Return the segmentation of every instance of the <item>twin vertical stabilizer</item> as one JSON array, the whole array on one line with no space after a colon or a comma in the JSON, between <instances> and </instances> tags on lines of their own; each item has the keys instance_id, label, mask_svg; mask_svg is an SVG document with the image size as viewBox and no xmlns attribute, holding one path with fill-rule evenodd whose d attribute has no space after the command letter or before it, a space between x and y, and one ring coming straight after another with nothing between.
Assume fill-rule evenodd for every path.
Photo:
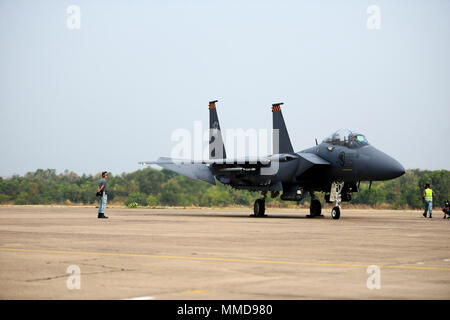
<instances>
[{"instance_id":1,"label":"twin vertical stabilizer","mask_svg":"<svg viewBox=\"0 0 450 320\"><path fill-rule=\"evenodd\" d=\"M209 101L209 159L226 159L226 154L222 136L218 117L216 107L217 100Z\"/></svg>"},{"instance_id":2,"label":"twin vertical stabilizer","mask_svg":"<svg viewBox=\"0 0 450 320\"><path fill-rule=\"evenodd\" d=\"M221 131L216 108L217 99L209 102L209 159L226 159L226 153ZM273 153L292 153L294 152L286 126L281 110L281 106L284 103L272 104L273 122Z\"/></svg>"},{"instance_id":3,"label":"twin vertical stabilizer","mask_svg":"<svg viewBox=\"0 0 450 320\"><path fill-rule=\"evenodd\" d=\"M273 153L294 153L293 148L288 134L283 116L281 110L281 106L284 103L278 103L272 104L273 120Z\"/></svg>"}]
</instances>

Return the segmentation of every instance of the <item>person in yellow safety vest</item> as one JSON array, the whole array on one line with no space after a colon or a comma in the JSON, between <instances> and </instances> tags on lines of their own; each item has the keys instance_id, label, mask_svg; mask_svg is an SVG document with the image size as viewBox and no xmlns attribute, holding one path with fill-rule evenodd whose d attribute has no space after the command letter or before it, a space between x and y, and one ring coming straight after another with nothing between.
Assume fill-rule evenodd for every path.
<instances>
[{"instance_id":1,"label":"person in yellow safety vest","mask_svg":"<svg viewBox=\"0 0 450 320\"><path fill-rule=\"evenodd\" d=\"M422 195L424 202L425 211L424 211L423 215L426 219L427 215L428 210L429 212L429 218L432 218L432 206L433 198L435 195L435 194L430 187L430 184L426 184L425 189Z\"/></svg>"}]
</instances>

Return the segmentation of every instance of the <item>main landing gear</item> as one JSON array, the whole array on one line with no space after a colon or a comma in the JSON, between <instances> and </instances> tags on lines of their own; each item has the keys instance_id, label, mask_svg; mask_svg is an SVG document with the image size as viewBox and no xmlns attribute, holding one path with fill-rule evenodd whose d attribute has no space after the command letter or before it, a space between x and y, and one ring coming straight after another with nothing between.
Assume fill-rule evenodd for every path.
<instances>
[{"instance_id":1,"label":"main landing gear","mask_svg":"<svg viewBox=\"0 0 450 320\"><path fill-rule=\"evenodd\" d=\"M254 215L251 216L258 217L262 217L266 216L265 213L265 203L266 193L262 193L262 198L255 200L254 207Z\"/></svg>"},{"instance_id":2,"label":"main landing gear","mask_svg":"<svg viewBox=\"0 0 450 320\"><path fill-rule=\"evenodd\" d=\"M320 201L317 199L315 199L314 193L310 192L311 197L310 212L310 214L306 216L310 218L317 217L323 217L322 213L321 215L322 207Z\"/></svg>"}]
</instances>

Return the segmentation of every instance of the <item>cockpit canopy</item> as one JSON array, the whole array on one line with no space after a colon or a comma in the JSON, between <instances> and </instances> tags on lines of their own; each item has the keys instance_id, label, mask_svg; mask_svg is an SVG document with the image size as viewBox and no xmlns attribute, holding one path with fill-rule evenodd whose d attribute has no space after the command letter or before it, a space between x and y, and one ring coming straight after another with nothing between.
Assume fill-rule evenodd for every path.
<instances>
[{"instance_id":1,"label":"cockpit canopy","mask_svg":"<svg viewBox=\"0 0 450 320\"><path fill-rule=\"evenodd\" d=\"M353 132L347 129L340 129L334 133L323 140L323 142L328 143L332 145L343 146L354 149L369 145L369 143L365 136L359 133Z\"/></svg>"}]
</instances>

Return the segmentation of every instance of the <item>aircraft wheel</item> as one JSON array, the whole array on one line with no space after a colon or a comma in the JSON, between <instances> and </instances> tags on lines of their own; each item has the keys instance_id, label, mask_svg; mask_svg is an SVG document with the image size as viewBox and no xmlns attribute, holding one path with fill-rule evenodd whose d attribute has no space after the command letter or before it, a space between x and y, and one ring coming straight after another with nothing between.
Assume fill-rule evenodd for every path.
<instances>
[{"instance_id":1,"label":"aircraft wheel","mask_svg":"<svg viewBox=\"0 0 450 320\"><path fill-rule=\"evenodd\" d=\"M337 206L333 208L331 212L331 215L333 219L339 219L340 217L340 208Z\"/></svg>"},{"instance_id":2,"label":"aircraft wheel","mask_svg":"<svg viewBox=\"0 0 450 320\"><path fill-rule=\"evenodd\" d=\"M254 204L254 215L257 216L264 216L265 210L265 201L262 199L257 199Z\"/></svg>"},{"instance_id":3,"label":"aircraft wheel","mask_svg":"<svg viewBox=\"0 0 450 320\"><path fill-rule=\"evenodd\" d=\"M322 209L320 201L317 199L315 199L311 201L310 210L310 215L313 216L317 216L321 215L321 209Z\"/></svg>"}]
</instances>

